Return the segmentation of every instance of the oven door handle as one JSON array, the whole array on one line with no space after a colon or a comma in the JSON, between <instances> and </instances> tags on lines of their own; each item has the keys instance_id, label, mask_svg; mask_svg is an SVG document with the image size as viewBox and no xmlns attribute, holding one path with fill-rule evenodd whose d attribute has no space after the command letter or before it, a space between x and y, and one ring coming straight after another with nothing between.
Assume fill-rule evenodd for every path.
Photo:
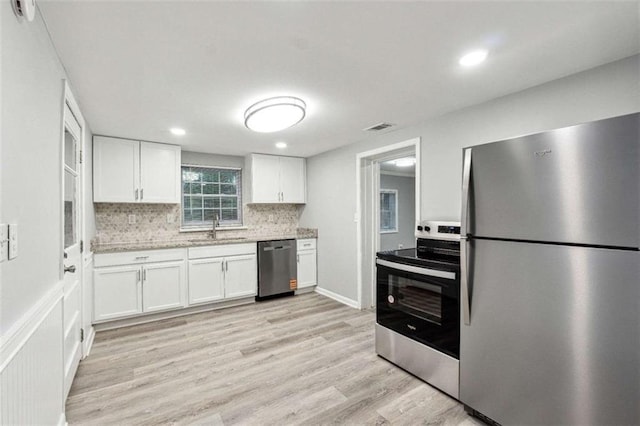
<instances>
[{"instance_id":1,"label":"oven door handle","mask_svg":"<svg viewBox=\"0 0 640 426\"><path fill-rule=\"evenodd\" d=\"M392 269L413 273L420 275L426 276L430 276L454 280L456 278L456 274L454 272L442 271L432 269L409 265L397 263L381 259L377 259L375 264L382 266Z\"/></svg>"}]
</instances>

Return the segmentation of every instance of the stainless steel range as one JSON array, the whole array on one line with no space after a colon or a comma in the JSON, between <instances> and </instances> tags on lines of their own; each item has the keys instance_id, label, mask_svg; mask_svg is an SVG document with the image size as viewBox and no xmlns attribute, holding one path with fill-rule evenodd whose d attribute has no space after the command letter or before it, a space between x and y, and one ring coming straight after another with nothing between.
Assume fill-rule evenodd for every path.
<instances>
[{"instance_id":1,"label":"stainless steel range","mask_svg":"<svg viewBox=\"0 0 640 426\"><path fill-rule=\"evenodd\" d=\"M376 353L452 396L458 399L459 391L460 297L460 223L428 221L419 223L416 229L417 248L381 252L377 253Z\"/></svg>"}]
</instances>

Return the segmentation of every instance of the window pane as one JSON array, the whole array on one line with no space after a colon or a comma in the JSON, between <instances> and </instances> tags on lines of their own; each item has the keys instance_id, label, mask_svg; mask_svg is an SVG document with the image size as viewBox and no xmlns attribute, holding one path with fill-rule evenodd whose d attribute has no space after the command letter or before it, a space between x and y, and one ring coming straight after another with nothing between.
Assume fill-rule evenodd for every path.
<instances>
[{"instance_id":1,"label":"window pane","mask_svg":"<svg viewBox=\"0 0 640 426\"><path fill-rule=\"evenodd\" d=\"M191 220L195 222L202 222L203 219L202 210L192 210L192 215Z\"/></svg>"},{"instance_id":2,"label":"window pane","mask_svg":"<svg viewBox=\"0 0 640 426\"><path fill-rule=\"evenodd\" d=\"M209 209L205 209L204 212L204 220L208 222L212 222L216 213L217 213L217 210ZM220 216L218 213L218 217Z\"/></svg>"},{"instance_id":3,"label":"window pane","mask_svg":"<svg viewBox=\"0 0 640 426\"><path fill-rule=\"evenodd\" d=\"M238 216L238 213L236 209L223 209L222 211L222 215L221 220L225 221L230 220L237 220Z\"/></svg>"},{"instance_id":4,"label":"window pane","mask_svg":"<svg viewBox=\"0 0 640 426\"><path fill-rule=\"evenodd\" d=\"M222 200L221 206L224 208L237 208L237 198L233 197L224 197L220 199Z\"/></svg>"},{"instance_id":5,"label":"window pane","mask_svg":"<svg viewBox=\"0 0 640 426\"><path fill-rule=\"evenodd\" d=\"M203 181L206 182L219 182L219 172L213 169L204 169L202 174L203 176Z\"/></svg>"},{"instance_id":6,"label":"window pane","mask_svg":"<svg viewBox=\"0 0 640 426\"><path fill-rule=\"evenodd\" d=\"M220 176L220 182L225 183L231 183L235 185L237 182L237 172L233 170L229 170L225 171L221 171Z\"/></svg>"},{"instance_id":7,"label":"window pane","mask_svg":"<svg viewBox=\"0 0 640 426\"><path fill-rule=\"evenodd\" d=\"M191 208L193 209L202 207L202 198L200 197L191 197Z\"/></svg>"},{"instance_id":8,"label":"window pane","mask_svg":"<svg viewBox=\"0 0 640 426\"><path fill-rule=\"evenodd\" d=\"M223 184L224 185L219 185L221 186L222 194L233 195L237 194L236 193L236 187L235 185Z\"/></svg>"},{"instance_id":9,"label":"window pane","mask_svg":"<svg viewBox=\"0 0 640 426\"><path fill-rule=\"evenodd\" d=\"M220 185L216 184L203 184L203 194L219 194L220 192L220 188L219 190Z\"/></svg>"}]
</instances>

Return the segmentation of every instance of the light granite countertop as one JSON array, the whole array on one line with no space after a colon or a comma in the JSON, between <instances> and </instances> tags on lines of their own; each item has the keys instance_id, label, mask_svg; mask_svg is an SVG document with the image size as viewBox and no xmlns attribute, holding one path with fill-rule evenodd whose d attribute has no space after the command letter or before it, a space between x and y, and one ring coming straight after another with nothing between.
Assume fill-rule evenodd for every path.
<instances>
[{"instance_id":1,"label":"light granite countertop","mask_svg":"<svg viewBox=\"0 0 640 426\"><path fill-rule=\"evenodd\" d=\"M184 238L169 240L159 240L143 241L125 242L103 243L92 242L91 248L94 254L123 252L130 251L192 247L244 243L254 243L259 241L263 241L287 239L298 239L317 238L317 229L304 228L300 228L297 232L289 234L271 235L250 235L239 237L223 237L215 239L199 237L195 237L191 239Z\"/></svg>"}]
</instances>

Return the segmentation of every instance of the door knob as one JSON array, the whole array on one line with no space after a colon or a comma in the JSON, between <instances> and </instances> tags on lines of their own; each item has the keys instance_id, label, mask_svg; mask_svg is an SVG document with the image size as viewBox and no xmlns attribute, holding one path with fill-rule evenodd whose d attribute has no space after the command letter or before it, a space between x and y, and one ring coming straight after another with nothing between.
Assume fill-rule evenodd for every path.
<instances>
[{"instance_id":1,"label":"door knob","mask_svg":"<svg viewBox=\"0 0 640 426\"><path fill-rule=\"evenodd\" d=\"M76 266L74 265L70 265L72 266L65 266L64 269L64 273L70 272L71 273L75 273L76 271Z\"/></svg>"}]
</instances>

